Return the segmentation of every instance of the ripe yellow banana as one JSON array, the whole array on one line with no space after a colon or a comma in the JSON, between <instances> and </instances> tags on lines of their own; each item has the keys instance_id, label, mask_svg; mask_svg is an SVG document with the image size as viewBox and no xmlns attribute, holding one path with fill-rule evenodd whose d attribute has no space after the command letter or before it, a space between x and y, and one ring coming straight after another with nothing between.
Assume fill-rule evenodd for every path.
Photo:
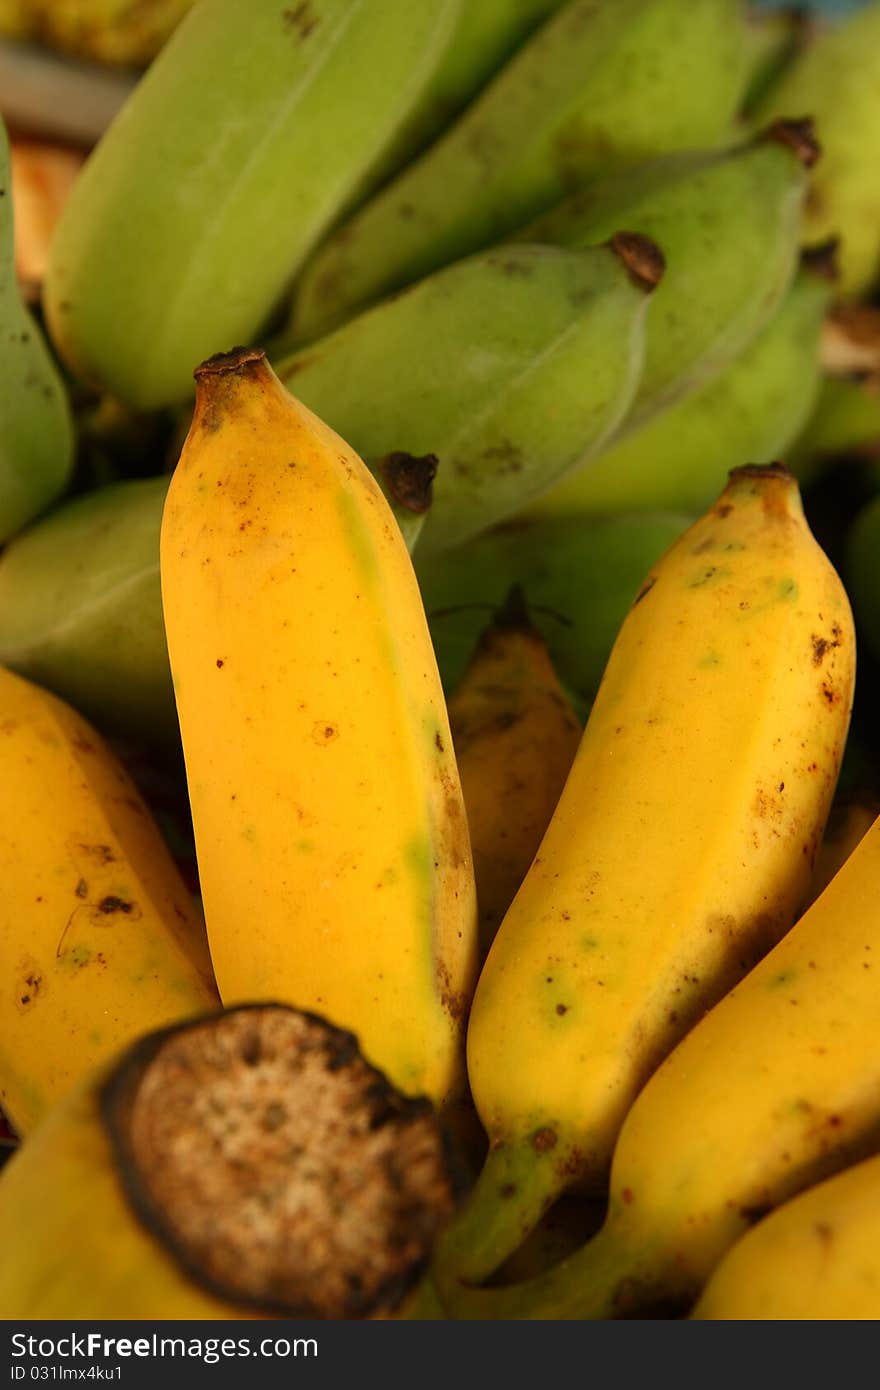
<instances>
[{"instance_id":1,"label":"ripe yellow banana","mask_svg":"<svg viewBox=\"0 0 880 1390\"><path fill-rule=\"evenodd\" d=\"M755 1222L793 1195L877 1151L880 1122L880 1054L876 1045L880 1002L880 823L878 819L826 889L781 942L686 1037L646 1085L626 1119L614 1154L608 1215L604 1227L589 1244L542 1279L500 1292L476 1291L469 1296L468 1317L573 1318L636 1315L657 1303L686 1309L724 1256ZM820 677L824 690L829 675L824 661Z\"/></svg>"},{"instance_id":2,"label":"ripe yellow banana","mask_svg":"<svg viewBox=\"0 0 880 1390\"><path fill-rule=\"evenodd\" d=\"M458 1281L479 1282L515 1247L558 1193L577 1180L594 1184L605 1177L618 1130L639 1088L695 1020L789 928L803 900L838 773L850 712L854 674L853 622L842 584L807 527L795 479L779 466L737 468L716 504L675 543L648 575L618 635L567 783L536 858L495 939L476 991L469 1024L468 1069L474 1101L491 1141L490 1153L468 1206L441 1246L435 1268L453 1312Z\"/></svg>"},{"instance_id":3,"label":"ripe yellow banana","mask_svg":"<svg viewBox=\"0 0 880 1390\"><path fill-rule=\"evenodd\" d=\"M223 1003L272 997L318 1011L357 1034L365 1054L403 1090L441 1101L462 1084L464 1023L476 966L476 901L468 831L443 694L417 583L401 533L375 479L345 442L285 391L260 351L240 350L209 361L198 369L195 416L167 496L161 529L160 567L166 628L190 792L201 886L215 971Z\"/></svg>"},{"instance_id":4,"label":"ripe yellow banana","mask_svg":"<svg viewBox=\"0 0 880 1390\"><path fill-rule=\"evenodd\" d=\"M24 1136L82 1074L142 1032L218 1006L203 927L190 896L137 789L95 730L66 703L0 666L0 741L4 791L0 801L0 873L3 883L0 936L6 981L0 1017L0 1103L18 1132Z\"/></svg>"},{"instance_id":5,"label":"ripe yellow banana","mask_svg":"<svg viewBox=\"0 0 880 1390\"><path fill-rule=\"evenodd\" d=\"M721 1261L691 1313L691 1318L714 1320L877 1320L880 1316L880 1158L873 1157L812 1188L782 1206L745 1235Z\"/></svg>"},{"instance_id":6,"label":"ripe yellow banana","mask_svg":"<svg viewBox=\"0 0 880 1390\"><path fill-rule=\"evenodd\" d=\"M223 1011L146 1036L83 1079L11 1159L0 1177L0 1215L4 1247L0 1283L3 1316L18 1318L224 1319L281 1316L332 1318L381 1317L393 1312L422 1269L432 1241L453 1206L455 1180L437 1117L427 1101L404 1098L362 1057L352 1036L316 1017L274 1004Z\"/></svg>"},{"instance_id":7,"label":"ripe yellow banana","mask_svg":"<svg viewBox=\"0 0 880 1390\"><path fill-rule=\"evenodd\" d=\"M515 586L482 634L465 673L449 701L448 712L470 831L479 913L480 953L485 956L501 921L526 874L556 806L581 738L581 727L555 671L545 641L529 619L523 591Z\"/></svg>"}]
</instances>

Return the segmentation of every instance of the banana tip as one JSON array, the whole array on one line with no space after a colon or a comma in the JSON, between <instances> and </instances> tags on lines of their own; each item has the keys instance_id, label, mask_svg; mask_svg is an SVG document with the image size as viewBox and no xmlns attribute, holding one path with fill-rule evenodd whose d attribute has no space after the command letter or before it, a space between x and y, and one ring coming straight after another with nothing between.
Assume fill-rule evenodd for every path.
<instances>
[{"instance_id":1,"label":"banana tip","mask_svg":"<svg viewBox=\"0 0 880 1390\"><path fill-rule=\"evenodd\" d=\"M214 354L196 367L193 373L196 381L209 376L223 375L238 372L252 363L265 361L266 355L263 349L243 346L238 346L226 352Z\"/></svg>"},{"instance_id":2,"label":"banana tip","mask_svg":"<svg viewBox=\"0 0 880 1390\"><path fill-rule=\"evenodd\" d=\"M785 118L775 121L759 134L757 138L761 140L778 143L792 150L805 168L811 168L821 156L822 147L816 136L814 119L810 116L798 118Z\"/></svg>"},{"instance_id":3,"label":"banana tip","mask_svg":"<svg viewBox=\"0 0 880 1390\"><path fill-rule=\"evenodd\" d=\"M621 230L612 235L608 244L623 264L633 282L638 286L648 292L653 291L661 281L665 270L665 258L660 248L649 237L637 232Z\"/></svg>"},{"instance_id":4,"label":"banana tip","mask_svg":"<svg viewBox=\"0 0 880 1390\"><path fill-rule=\"evenodd\" d=\"M128 1051L100 1090L100 1109L124 1191L141 1221L170 1258L188 1277L231 1305L291 1316L357 1318L392 1313L423 1273L435 1239L455 1206L455 1183L447 1142L430 1101L401 1095L360 1053L356 1038L318 1016L276 1003L238 1006L149 1035Z\"/></svg>"}]
</instances>

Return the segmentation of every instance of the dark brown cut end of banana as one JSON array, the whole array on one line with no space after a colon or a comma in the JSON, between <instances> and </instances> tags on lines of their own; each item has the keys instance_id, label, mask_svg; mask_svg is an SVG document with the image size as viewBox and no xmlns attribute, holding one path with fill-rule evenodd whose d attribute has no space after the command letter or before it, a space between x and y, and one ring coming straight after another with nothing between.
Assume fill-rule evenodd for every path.
<instances>
[{"instance_id":1,"label":"dark brown cut end of banana","mask_svg":"<svg viewBox=\"0 0 880 1390\"><path fill-rule=\"evenodd\" d=\"M240 371L251 363L264 361L266 356L262 349L242 346L238 346L228 351L215 354L204 361L195 368L193 375L196 380L213 375L221 375Z\"/></svg>"},{"instance_id":2,"label":"dark brown cut end of banana","mask_svg":"<svg viewBox=\"0 0 880 1390\"><path fill-rule=\"evenodd\" d=\"M782 462L773 462L768 464L747 464L736 467L729 471L729 480L750 479L761 481L783 481L787 483L794 481L794 476Z\"/></svg>"},{"instance_id":3,"label":"dark brown cut end of banana","mask_svg":"<svg viewBox=\"0 0 880 1390\"><path fill-rule=\"evenodd\" d=\"M816 137L814 119L809 116L796 119L778 119L759 133L756 139L779 143L791 149L805 168L811 168L821 156L822 146Z\"/></svg>"},{"instance_id":4,"label":"dark brown cut end of banana","mask_svg":"<svg viewBox=\"0 0 880 1390\"><path fill-rule=\"evenodd\" d=\"M101 1114L112 1143L122 1185L140 1220L193 1280L230 1303L291 1317L350 1319L392 1314L424 1271L438 1234L453 1212L455 1187L447 1143L429 1100L404 1097L361 1056L355 1037L316 1016L275 1003L238 1007L149 1036L131 1050L100 1091Z\"/></svg>"},{"instance_id":5,"label":"dark brown cut end of banana","mask_svg":"<svg viewBox=\"0 0 880 1390\"><path fill-rule=\"evenodd\" d=\"M381 473L389 493L396 503L405 509L419 515L428 511L431 505L433 493L433 483L438 467L438 457L434 454L415 456L403 451L393 451L378 460L376 467Z\"/></svg>"},{"instance_id":6,"label":"dark brown cut end of banana","mask_svg":"<svg viewBox=\"0 0 880 1390\"><path fill-rule=\"evenodd\" d=\"M833 284L838 283L840 276L839 255L840 241L839 237L831 237L820 243L802 248L800 255L800 263L801 267L818 278Z\"/></svg>"},{"instance_id":7,"label":"dark brown cut end of banana","mask_svg":"<svg viewBox=\"0 0 880 1390\"><path fill-rule=\"evenodd\" d=\"M648 237L640 233L621 230L612 235L608 244L621 261L635 284L650 294L659 284L665 271L665 258L659 246Z\"/></svg>"}]
</instances>

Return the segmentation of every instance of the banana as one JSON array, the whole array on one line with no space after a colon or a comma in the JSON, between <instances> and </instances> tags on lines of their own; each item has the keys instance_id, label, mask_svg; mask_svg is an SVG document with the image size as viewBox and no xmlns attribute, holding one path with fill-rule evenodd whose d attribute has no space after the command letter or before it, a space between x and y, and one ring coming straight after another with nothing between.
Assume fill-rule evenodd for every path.
<instances>
[{"instance_id":1,"label":"banana","mask_svg":"<svg viewBox=\"0 0 880 1390\"><path fill-rule=\"evenodd\" d=\"M461 6L456 24L450 36L447 49L411 114L403 123L379 167L373 172L371 183L377 188L396 172L407 165L448 126L539 25L560 8L566 0L481 0L475 4L466 0Z\"/></svg>"},{"instance_id":2,"label":"banana","mask_svg":"<svg viewBox=\"0 0 880 1390\"><path fill-rule=\"evenodd\" d=\"M168 476L116 483L75 497L23 532L0 554L0 662L57 693L108 732L126 733L168 746L179 738L162 615L159 570L159 532Z\"/></svg>"},{"instance_id":3,"label":"banana","mask_svg":"<svg viewBox=\"0 0 880 1390\"><path fill-rule=\"evenodd\" d=\"M0 1017L0 1103L19 1133L25 1135L86 1070L144 1031L218 1005L202 923L139 792L97 732L69 706L32 683L0 667L0 734L2 738L4 794L0 802L0 863L4 884L0 929L7 985Z\"/></svg>"},{"instance_id":4,"label":"banana","mask_svg":"<svg viewBox=\"0 0 880 1390\"><path fill-rule=\"evenodd\" d=\"M323 335L362 308L440 267L489 245L598 172L666 150L713 145L727 136L745 74L747 44L739 0L571 0L523 46L436 144L333 233L308 263L296 286L289 327L292 342L305 343Z\"/></svg>"},{"instance_id":5,"label":"banana","mask_svg":"<svg viewBox=\"0 0 880 1390\"><path fill-rule=\"evenodd\" d=\"M0 554L0 662L54 690L109 732L127 735L159 747L179 747L179 731L162 614L159 566L159 534L169 474L148 478L127 480L92 489L59 506L20 535ZM433 461L400 455L383 461L376 475L407 545L414 545L429 505Z\"/></svg>"},{"instance_id":6,"label":"banana","mask_svg":"<svg viewBox=\"0 0 880 1390\"><path fill-rule=\"evenodd\" d=\"M720 1262L689 1316L697 1320L877 1320L880 1315L880 1226L877 1218L880 1189L880 1158L874 1156L813 1187L783 1205L746 1233Z\"/></svg>"},{"instance_id":7,"label":"banana","mask_svg":"<svg viewBox=\"0 0 880 1390\"><path fill-rule=\"evenodd\" d=\"M813 39L817 20L804 8L760 9L750 5L745 17L748 51L748 70L739 111L740 120L747 121L768 92L787 70L793 60Z\"/></svg>"},{"instance_id":8,"label":"banana","mask_svg":"<svg viewBox=\"0 0 880 1390\"><path fill-rule=\"evenodd\" d=\"M19 1319L211 1319L384 1317L393 1313L421 1271L436 1232L452 1211L456 1182L436 1115L426 1101L403 1098L359 1053L355 1039L320 1018L275 1005L229 1009L159 1032L151 1031L97 1069L53 1109L0 1175L0 1213L4 1234L0 1300L5 1315Z\"/></svg>"},{"instance_id":9,"label":"banana","mask_svg":"<svg viewBox=\"0 0 880 1390\"><path fill-rule=\"evenodd\" d=\"M240 350L206 362L198 371L194 420L166 498L159 549L163 607L191 800L203 901L219 990L225 1004L270 997L315 1009L357 1034L365 1054L401 1089L443 1101L462 1086L464 1023L476 966L476 901L466 819L443 696L415 576L394 519L370 473L344 441L286 392L259 351Z\"/></svg>"},{"instance_id":10,"label":"banana","mask_svg":"<svg viewBox=\"0 0 880 1390\"><path fill-rule=\"evenodd\" d=\"M789 453L789 466L802 482L812 482L830 463L843 456L867 461L880 459L880 371L872 376L827 376L823 379L814 408Z\"/></svg>"},{"instance_id":11,"label":"banana","mask_svg":"<svg viewBox=\"0 0 880 1390\"><path fill-rule=\"evenodd\" d=\"M277 0L203 0L183 19L89 159L56 228L45 284L45 311L52 338L70 369L135 408L153 409L189 398L194 367L210 354L259 334L283 298L299 263L344 207L408 114L435 68L459 12L461 0L382 0L310 0L293 6Z\"/></svg>"},{"instance_id":12,"label":"banana","mask_svg":"<svg viewBox=\"0 0 880 1390\"><path fill-rule=\"evenodd\" d=\"M803 428L819 392L821 331L834 286L821 263L810 256L771 320L727 368L616 444L602 450L597 457L574 470L527 507L526 515L561 514L599 515L625 511L676 509L698 513L706 509L731 470L747 459L763 464L782 457Z\"/></svg>"},{"instance_id":13,"label":"banana","mask_svg":"<svg viewBox=\"0 0 880 1390\"><path fill-rule=\"evenodd\" d=\"M824 155L812 176L810 196L805 208L805 236L811 243L832 235L841 237L841 293L854 298L864 293L880 276L880 179L875 148L880 130L880 3L875 0L821 32L792 63L756 108L755 119L761 123L791 113L809 113L816 120Z\"/></svg>"},{"instance_id":14,"label":"banana","mask_svg":"<svg viewBox=\"0 0 880 1390\"><path fill-rule=\"evenodd\" d=\"M602 445L623 420L637 389L642 362L646 305L663 275L662 251L645 238L620 233L603 246L573 253L548 246L512 246L475 256L430 276L395 299L371 309L315 345L278 362L277 374L309 408L346 439L371 468L395 450L434 454L439 462L432 503L418 546L419 551L445 549L501 520Z\"/></svg>"},{"instance_id":15,"label":"banana","mask_svg":"<svg viewBox=\"0 0 880 1390\"><path fill-rule=\"evenodd\" d=\"M36 40L85 59L108 64L145 66L155 57L185 13L191 8L192 0L90 0L22 0L30 34Z\"/></svg>"},{"instance_id":16,"label":"banana","mask_svg":"<svg viewBox=\"0 0 880 1390\"><path fill-rule=\"evenodd\" d=\"M0 544L6 541L61 495L70 480L74 462L74 434L72 416L65 386L38 325L22 300L16 271L9 143L5 127L0 119L0 320L4 326L0 338Z\"/></svg>"},{"instance_id":17,"label":"banana","mask_svg":"<svg viewBox=\"0 0 880 1390\"><path fill-rule=\"evenodd\" d=\"M0 35L17 39L30 37L31 27L28 12L27 0L0 0Z\"/></svg>"},{"instance_id":18,"label":"banana","mask_svg":"<svg viewBox=\"0 0 880 1390\"><path fill-rule=\"evenodd\" d=\"M550 657L579 713L592 702L618 630L645 574L694 518L682 513L637 513L605 518L551 517L507 522L445 553L424 555L416 548L414 561L444 687L450 696L461 680L488 610L499 607L511 586L519 584L530 597L532 620L547 645Z\"/></svg>"},{"instance_id":19,"label":"banana","mask_svg":"<svg viewBox=\"0 0 880 1390\"><path fill-rule=\"evenodd\" d=\"M696 1026L649 1081L629 1113L615 1150L608 1217L599 1235L545 1278L493 1296L488 1291L470 1296L468 1316L577 1318L637 1315L657 1301L680 1310L694 1299L724 1256L757 1220L802 1190L876 1151L880 1108L880 1067L875 1043L880 977L874 958L880 947L880 825L876 821L829 885L774 950Z\"/></svg>"},{"instance_id":20,"label":"banana","mask_svg":"<svg viewBox=\"0 0 880 1390\"><path fill-rule=\"evenodd\" d=\"M484 1279L532 1227L556 1195L575 1182L602 1182L623 1120L639 1089L694 1021L789 928L806 894L812 861L828 813L849 721L854 671L854 635L844 588L806 525L795 481L782 467L736 469L716 504L680 538L648 575L618 635L568 780L534 862L499 929L481 975L470 1014L467 1047L471 1092L492 1146L470 1201L439 1250L434 1273L455 1312L457 1288Z\"/></svg>"},{"instance_id":21,"label":"banana","mask_svg":"<svg viewBox=\"0 0 880 1390\"><path fill-rule=\"evenodd\" d=\"M480 954L485 957L497 929L531 863L551 817L574 758L582 729L556 675L545 642L530 620L523 591L515 586L479 639L467 669L448 702L448 713L470 831L479 913Z\"/></svg>"},{"instance_id":22,"label":"banana","mask_svg":"<svg viewBox=\"0 0 880 1390\"><path fill-rule=\"evenodd\" d=\"M820 154L809 120L785 120L769 126L757 136L720 152L694 151L657 160L583 189L515 234L522 239L579 248L604 240L618 226L648 236L663 248L667 270L650 304L645 333L645 360L638 392L617 439L642 426L651 416L703 384L733 360L771 318L796 273L808 172Z\"/></svg>"}]
</instances>

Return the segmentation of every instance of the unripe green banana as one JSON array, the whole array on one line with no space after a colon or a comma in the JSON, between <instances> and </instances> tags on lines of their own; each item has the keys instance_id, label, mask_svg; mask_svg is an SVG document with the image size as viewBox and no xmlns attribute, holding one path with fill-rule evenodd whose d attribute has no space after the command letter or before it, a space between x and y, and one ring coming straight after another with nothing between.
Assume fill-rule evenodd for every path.
<instances>
[{"instance_id":1,"label":"unripe green banana","mask_svg":"<svg viewBox=\"0 0 880 1390\"><path fill-rule=\"evenodd\" d=\"M668 267L648 313L644 367L637 397L618 438L636 429L658 411L700 386L733 360L771 318L796 270L808 169L819 155L809 122L779 121L752 140L720 153L699 151L665 158L584 189L517 233L521 238L576 248L596 244L619 227L648 236L662 246Z\"/></svg>"},{"instance_id":2,"label":"unripe green banana","mask_svg":"<svg viewBox=\"0 0 880 1390\"><path fill-rule=\"evenodd\" d=\"M811 194L806 206L805 235L811 243L832 235L841 237L841 292L855 297L867 290L880 274L880 165L877 158L877 142L880 137L880 0L876 0L821 33L796 59L755 110L755 118L762 123L784 115L813 115L825 155L812 177Z\"/></svg>"},{"instance_id":3,"label":"unripe green banana","mask_svg":"<svg viewBox=\"0 0 880 1390\"><path fill-rule=\"evenodd\" d=\"M821 329L834 284L810 260L799 273L774 317L724 371L584 466L579 467L528 507L528 515L561 514L598 515L624 511L675 509L700 513L720 490L730 470L746 462L767 463L783 457L809 415L819 387Z\"/></svg>"},{"instance_id":4,"label":"unripe green banana","mask_svg":"<svg viewBox=\"0 0 880 1390\"><path fill-rule=\"evenodd\" d=\"M162 616L159 574L159 535L162 509L169 479L163 476L112 484L74 498L20 535L0 555L0 663L60 695L104 730L165 742L179 738Z\"/></svg>"},{"instance_id":5,"label":"unripe green banana","mask_svg":"<svg viewBox=\"0 0 880 1390\"><path fill-rule=\"evenodd\" d=\"M880 376L856 377L828 377L823 380L813 411L789 454L789 465L802 482L812 481L830 460L846 456L862 459L880 459Z\"/></svg>"},{"instance_id":6,"label":"unripe green banana","mask_svg":"<svg viewBox=\"0 0 880 1390\"><path fill-rule=\"evenodd\" d=\"M444 688L450 693L458 686L475 643L490 611L498 608L511 586L518 584L529 594L531 618L546 642L556 670L583 712L588 707L597 689L618 630L645 575L693 519L687 515L672 513L645 513L602 518L561 516L512 521L474 538L451 551L438 555L415 552L414 560Z\"/></svg>"},{"instance_id":7,"label":"unripe green banana","mask_svg":"<svg viewBox=\"0 0 880 1390\"><path fill-rule=\"evenodd\" d=\"M0 525L0 545L47 507L66 488L74 462L74 439L72 418L65 387L37 324L21 298L15 265L9 146L5 127L0 119Z\"/></svg>"},{"instance_id":8,"label":"unripe green banana","mask_svg":"<svg viewBox=\"0 0 880 1390\"><path fill-rule=\"evenodd\" d=\"M149 410L190 396L193 370L206 356L259 334L283 298L299 263L350 200L409 114L446 47L462 0L382 0L313 0L295 7L278 0L199 0L150 67L86 165L56 229L45 288L47 321L60 352L73 370L134 406Z\"/></svg>"},{"instance_id":9,"label":"unripe green banana","mask_svg":"<svg viewBox=\"0 0 880 1390\"><path fill-rule=\"evenodd\" d=\"M666 150L712 145L727 136L745 73L746 37L738 0L571 0L522 48L444 136L336 232L311 260L296 291L290 326L290 342L311 342L364 306L450 262L490 244L597 173Z\"/></svg>"},{"instance_id":10,"label":"unripe green banana","mask_svg":"<svg viewBox=\"0 0 880 1390\"><path fill-rule=\"evenodd\" d=\"M513 512L604 443L625 417L637 388L642 361L645 308L663 272L663 256L647 238L621 234L602 246L574 252L548 246L514 245L482 253L444 269L348 322L326 338L277 364L278 376L298 398L350 443L375 472L380 460L398 452L435 455L439 463L432 502L418 549L443 549L483 530Z\"/></svg>"},{"instance_id":11,"label":"unripe green banana","mask_svg":"<svg viewBox=\"0 0 880 1390\"><path fill-rule=\"evenodd\" d=\"M779 81L794 59L811 40L815 26L807 10L793 6L779 9L763 9L750 6L746 16L747 50L747 72L739 114L742 119L749 119L756 106L764 99L774 83Z\"/></svg>"},{"instance_id":12,"label":"unripe green banana","mask_svg":"<svg viewBox=\"0 0 880 1390\"><path fill-rule=\"evenodd\" d=\"M408 119L403 124L381 164L374 172L370 182L376 187L407 164L451 123L468 103L539 25L564 4L565 0L468 0L462 6L445 54Z\"/></svg>"}]
</instances>

